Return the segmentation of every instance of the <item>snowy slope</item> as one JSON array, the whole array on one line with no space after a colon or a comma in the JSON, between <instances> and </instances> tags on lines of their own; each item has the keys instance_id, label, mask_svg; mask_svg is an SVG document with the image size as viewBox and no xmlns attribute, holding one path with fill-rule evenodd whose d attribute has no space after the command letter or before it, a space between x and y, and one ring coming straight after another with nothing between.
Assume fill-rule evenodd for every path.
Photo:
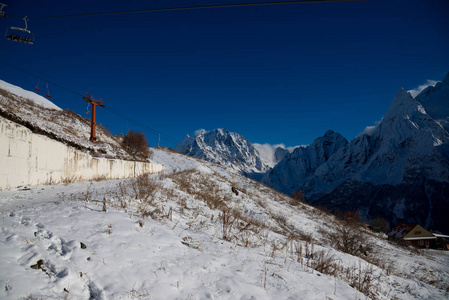
<instances>
[{"instance_id":1,"label":"snowy slope","mask_svg":"<svg viewBox=\"0 0 449 300\"><path fill-rule=\"evenodd\" d=\"M247 178L237 175L241 194L237 196L230 193L232 170L162 149L153 149L154 161L169 166L167 174L149 176L154 189L147 201L134 195L135 180L109 181L16 189L0 192L0 210L2 217L0 228L0 286L0 299L11 299L264 299L446 299L449 279L449 257L446 252L429 251L424 254L390 244L382 236L363 231L370 244L375 246L366 256L358 257L335 250L329 243L326 236L335 233L337 222L333 217L301 203L293 207L287 198ZM106 213L102 208L106 200Z\"/></svg>"},{"instance_id":2,"label":"snowy slope","mask_svg":"<svg viewBox=\"0 0 449 300\"><path fill-rule=\"evenodd\" d=\"M45 108L52 109L61 110L61 108L60 108L50 101L43 97L33 92L26 90L23 89L19 87L8 83L2 80L0 80L0 89L3 89L8 91L20 97L31 100L32 101L36 104L41 106Z\"/></svg>"}]
</instances>

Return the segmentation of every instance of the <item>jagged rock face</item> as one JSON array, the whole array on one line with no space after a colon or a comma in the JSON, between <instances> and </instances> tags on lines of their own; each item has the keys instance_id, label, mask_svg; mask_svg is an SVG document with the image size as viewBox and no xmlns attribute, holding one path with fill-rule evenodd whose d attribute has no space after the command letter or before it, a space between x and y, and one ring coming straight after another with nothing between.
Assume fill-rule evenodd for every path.
<instances>
[{"instance_id":1,"label":"jagged rock face","mask_svg":"<svg viewBox=\"0 0 449 300\"><path fill-rule=\"evenodd\" d=\"M239 134L230 132L226 129L217 129L209 132L203 131L198 133L194 136L188 136L174 148L182 153L200 158L234 168L245 173L257 173L266 172L269 168L260 158L258 152L251 143Z\"/></svg>"},{"instance_id":2,"label":"jagged rock face","mask_svg":"<svg viewBox=\"0 0 449 300\"><path fill-rule=\"evenodd\" d=\"M307 147L298 149L286 157L263 177L263 183L290 195L294 190L301 190L306 196L307 201L339 211L358 210L367 221L382 215L392 222L403 221L420 223L430 229L438 229L449 233L449 227L440 209L449 209L449 135L445 127L449 114L449 74L443 82L425 90L415 99L403 89L399 90L381 122L371 133L360 136L348 143L335 138L328 140L321 150L317 151L317 145L322 137ZM432 112L432 115L427 113L426 109Z\"/></svg>"},{"instance_id":3,"label":"jagged rock face","mask_svg":"<svg viewBox=\"0 0 449 300\"><path fill-rule=\"evenodd\" d=\"M341 135L330 130L322 137L318 138L309 145L310 146L297 148L291 153L286 154L282 161L280 162L262 178L262 182L267 184L278 190L282 191L285 193L290 194L297 189L298 186L302 186L310 177L312 177L319 167L328 160L331 155L339 149L345 146L349 142Z\"/></svg>"},{"instance_id":4,"label":"jagged rock face","mask_svg":"<svg viewBox=\"0 0 449 300\"><path fill-rule=\"evenodd\" d=\"M415 99L423 105L427 113L436 121L445 128L445 130L449 132L449 72L442 82L438 82L434 87L430 86L421 92Z\"/></svg>"}]
</instances>

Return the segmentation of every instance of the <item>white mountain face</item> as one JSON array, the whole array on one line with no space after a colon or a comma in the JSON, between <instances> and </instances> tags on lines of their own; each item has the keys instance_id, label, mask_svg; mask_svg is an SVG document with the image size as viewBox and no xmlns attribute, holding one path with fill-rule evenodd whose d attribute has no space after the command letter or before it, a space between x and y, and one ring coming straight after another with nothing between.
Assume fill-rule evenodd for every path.
<instances>
[{"instance_id":1,"label":"white mountain face","mask_svg":"<svg viewBox=\"0 0 449 300\"><path fill-rule=\"evenodd\" d=\"M187 135L185 139L178 144L174 149L182 153L200 158L209 161L233 168L248 174L255 173L261 173L266 172L269 168L268 164L261 159L259 153L252 143L239 134L230 132L226 129L216 129L212 131L199 131L193 136Z\"/></svg>"}]
</instances>

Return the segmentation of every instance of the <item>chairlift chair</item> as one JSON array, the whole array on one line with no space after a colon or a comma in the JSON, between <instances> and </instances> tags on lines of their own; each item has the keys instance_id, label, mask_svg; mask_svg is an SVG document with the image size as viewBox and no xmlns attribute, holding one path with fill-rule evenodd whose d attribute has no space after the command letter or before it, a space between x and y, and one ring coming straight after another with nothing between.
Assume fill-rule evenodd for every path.
<instances>
[{"instance_id":1,"label":"chairlift chair","mask_svg":"<svg viewBox=\"0 0 449 300\"><path fill-rule=\"evenodd\" d=\"M47 94L46 93L45 97L50 98L51 98L49 91L48 85L48 81L46 84Z\"/></svg>"},{"instance_id":2,"label":"chairlift chair","mask_svg":"<svg viewBox=\"0 0 449 300\"><path fill-rule=\"evenodd\" d=\"M6 13L3 11L3 8L7 6L9 6L3 3L0 3L0 18L5 17L7 17Z\"/></svg>"},{"instance_id":3,"label":"chairlift chair","mask_svg":"<svg viewBox=\"0 0 449 300\"><path fill-rule=\"evenodd\" d=\"M6 29L5 35L6 39L13 41L24 43L32 45L36 42L35 41L34 34L29 30L27 28L27 17L22 18L25 22L25 28L15 27L10 27Z\"/></svg>"},{"instance_id":4,"label":"chairlift chair","mask_svg":"<svg viewBox=\"0 0 449 300\"><path fill-rule=\"evenodd\" d=\"M35 88L33 88L37 91L40 91L39 85L40 81L40 79L39 79L37 84Z\"/></svg>"}]
</instances>

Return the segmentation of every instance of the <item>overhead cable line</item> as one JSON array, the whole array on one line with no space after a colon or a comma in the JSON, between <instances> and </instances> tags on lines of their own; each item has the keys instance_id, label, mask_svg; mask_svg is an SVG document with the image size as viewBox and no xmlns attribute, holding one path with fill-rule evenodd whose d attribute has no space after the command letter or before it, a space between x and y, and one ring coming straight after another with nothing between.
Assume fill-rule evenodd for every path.
<instances>
[{"instance_id":1,"label":"overhead cable line","mask_svg":"<svg viewBox=\"0 0 449 300\"><path fill-rule=\"evenodd\" d=\"M84 97L85 96L77 92L67 88L59 84L52 81L46 79L38 75L28 71L10 63L4 61L0 59L0 62L12 68L16 69L37 79L40 79L47 82L68 92L76 95L82 97Z\"/></svg>"},{"instance_id":2,"label":"overhead cable line","mask_svg":"<svg viewBox=\"0 0 449 300\"><path fill-rule=\"evenodd\" d=\"M152 128L145 124L139 121L133 119L106 106L105 109L114 114L124 119L125 120L135 124L141 127L142 128L147 130L154 134L158 135L162 138L174 144L174 145L178 144L178 142L159 131L153 128Z\"/></svg>"},{"instance_id":3,"label":"overhead cable line","mask_svg":"<svg viewBox=\"0 0 449 300\"><path fill-rule=\"evenodd\" d=\"M157 130L137 120L135 120L128 116L122 113L116 111L106 106L105 109L119 117L125 120L135 124L167 141L176 145L178 142L168 136ZM75 95L83 98L86 96L52 81L46 79L34 73L28 71L10 63L4 61L0 58L0 63L1 63L24 73L28 75L37 79L42 80Z\"/></svg>"},{"instance_id":4,"label":"overhead cable line","mask_svg":"<svg viewBox=\"0 0 449 300\"><path fill-rule=\"evenodd\" d=\"M303 0L301 1L290 1L268 2L245 3L223 4L210 5L190 6L181 7L163 8L156 8L148 9L132 10L120 11L104 12L94 13L72 14L63 15L45 16L34 16L28 17L28 19L40 19L63 18L79 17L98 16L107 15L130 14L139 13L156 12L167 11L190 10L196 9L219 8L241 7L260 6L276 5L295 4L318 3L335 2L348 2L365 1L369 0Z\"/></svg>"}]
</instances>

